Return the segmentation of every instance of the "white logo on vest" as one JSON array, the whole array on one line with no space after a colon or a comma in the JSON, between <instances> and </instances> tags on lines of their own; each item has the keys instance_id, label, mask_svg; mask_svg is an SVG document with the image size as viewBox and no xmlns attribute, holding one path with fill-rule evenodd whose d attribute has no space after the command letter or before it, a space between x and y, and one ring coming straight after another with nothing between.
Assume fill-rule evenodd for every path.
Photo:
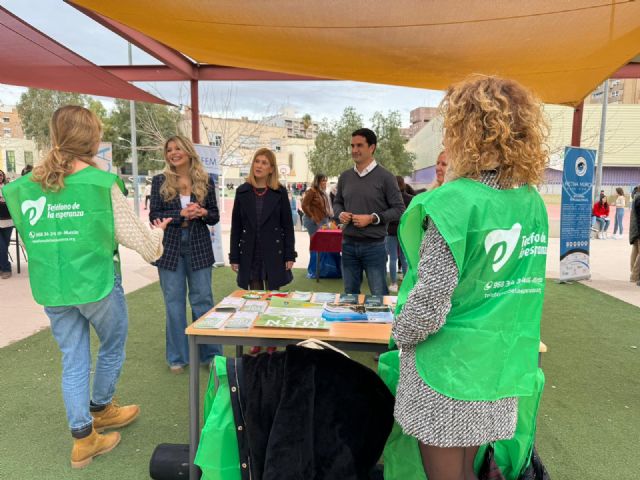
<instances>
[{"instance_id":1,"label":"white logo on vest","mask_svg":"<svg viewBox=\"0 0 640 480\"><path fill-rule=\"evenodd\" d=\"M44 207L46 202L46 198L47 197L43 196L36 200L26 200L22 203L21 208L22 213L25 214L28 212L30 225L35 225L41 217L44 211Z\"/></svg>"},{"instance_id":2,"label":"white logo on vest","mask_svg":"<svg viewBox=\"0 0 640 480\"><path fill-rule=\"evenodd\" d=\"M509 230L499 229L491 231L487 236L485 240L485 250L487 255L495 245L497 247L493 260L492 268L494 272L498 272L506 263L514 252L517 245L522 227L519 223L515 223Z\"/></svg>"}]
</instances>

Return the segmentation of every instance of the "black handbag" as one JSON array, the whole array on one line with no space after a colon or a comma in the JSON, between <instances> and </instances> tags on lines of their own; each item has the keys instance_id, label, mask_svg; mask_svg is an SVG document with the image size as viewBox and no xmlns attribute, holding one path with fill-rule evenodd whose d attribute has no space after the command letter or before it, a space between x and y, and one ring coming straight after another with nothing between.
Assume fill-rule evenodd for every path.
<instances>
[{"instance_id":1,"label":"black handbag","mask_svg":"<svg viewBox=\"0 0 640 480\"><path fill-rule=\"evenodd\" d=\"M1 201L0 202L0 220L7 220L11 219L11 216L7 206L5 202Z\"/></svg>"},{"instance_id":2,"label":"black handbag","mask_svg":"<svg viewBox=\"0 0 640 480\"><path fill-rule=\"evenodd\" d=\"M489 447L485 456L484 461L478 473L478 480L505 480L500 468L495 462L494 451L492 447ZM519 476L518 480L552 480L543 464L537 452L534 447L530 463L526 470Z\"/></svg>"},{"instance_id":3,"label":"black handbag","mask_svg":"<svg viewBox=\"0 0 640 480\"><path fill-rule=\"evenodd\" d=\"M158 445L152 454L149 466L150 477L155 480L184 480L189 479L189 444L170 444L164 443Z\"/></svg>"}]
</instances>

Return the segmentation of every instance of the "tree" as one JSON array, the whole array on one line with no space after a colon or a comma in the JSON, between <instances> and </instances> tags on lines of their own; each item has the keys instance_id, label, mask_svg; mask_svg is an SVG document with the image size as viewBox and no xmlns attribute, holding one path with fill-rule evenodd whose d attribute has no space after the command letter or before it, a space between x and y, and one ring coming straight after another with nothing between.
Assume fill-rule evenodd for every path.
<instances>
[{"instance_id":1,"label":"tree","mask_svg":"<svg viewBox=\"0 0 640 480\"><path fill-rule=\"evenodd\" d=\"M182 119L178 109L164 105L136 102L136 139L139 167L143 170L161 168L164 157L162 150L166 139L178 133L178 125ZM129 100L116 99L114 109L104 123L103 140L113 144L113 164L120 167L131 157L131 137L130 104Z\"/></svg>"},{"instance_id":2,"label":"tree","mask_svg":"<svg viewBox=\"0 0 640 480\"><path fill-rule=\"evenodd\" d=\"M76 93L29 88L26 92L22 94L16 107L21 120L23 130L27 138L33 138L39 150L44 150L50 146L49 123L54 111L60 107L66 105L78 105L85 106L87 102L87 96Z\"/></svg>"},{"instance_id":3,"label":"tree","mask_svg":"<svg viewBox=\"0 0 640 480\"><path fill-rule=\"evenodd\" d=\"M363 120L353 107L347 107L344 111L341 119L330 124L325 122L321 126L317 135L314 148L308 155L310 168L314 174L324 173L330 176L336 176L352 166L350 151L351 135L353 131L363 126ZM400 134L401 119L399 112L391 112L386 116L377 111L371 119L372 129L378 137L378 143L374 156L377 162L396 175L408 175L412 173L415 155L405 150L405 143Z\"/></svg>"},{"instance_id":4,"label":"tree","mask_svg":"<svg viewBox=\"0 0 640 480\"><path fill-rule=\"evenodd\" d=\"M352 165L350 151L351 133L355 130L362 127L363 122L363 118L357 113L353 107L346 107L340 120L330 123L324 122L320 126L318 133L315 140L314 148L308 155L310 169L314 174L323 173L329 176L337 176Z\"/></svg>"},{"instance_id":5,"label":"tree","mask_svg":"<svg viewBox=\"0 0 640 480\"><path fill-rule=\"evenodd\" d=\"M400 134L401 120L399 112L394 111L385 116L379 112L375 112L371 120L372 128L377 135L378 141L375 157L376 161L395 175L406 176L411 174L414 169L415 154L405 150L405 141Z\"/></svg>"},{"instance_id":6,"label":"tree","mask_svg":"<svg viewBox=\"0 0 640 480\"><path fill-rule=\"evenodd\" d=\"M310 129L313 124L312 118L310 114L309 115L308 113L303 115L302 120L302 124L304 133L306 138L308 130Z\"/></svg>"}]
</instances>

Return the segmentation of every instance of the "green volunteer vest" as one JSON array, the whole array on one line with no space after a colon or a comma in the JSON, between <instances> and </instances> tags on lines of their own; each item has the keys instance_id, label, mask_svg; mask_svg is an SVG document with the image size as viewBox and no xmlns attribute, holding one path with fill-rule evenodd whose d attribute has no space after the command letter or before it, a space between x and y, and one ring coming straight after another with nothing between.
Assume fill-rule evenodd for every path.
<instances>
[{"instance_id":1,"label":"green volunteer vest","mask_svg":"<svg viewBox=\"0 0 640 480\"><path fill-rule=\"evenodd\" d=\"M491 401L507 397L532 395L535 383L539 342L540 321L544 296L546 255L548 239L548 224L545 206L536 190L527 186L510 190L497 190L470 179L459 179L415 198L401 220L398 233L410 270L399 293L398 313L416 281L420 244L423 236L422 221L426 215L433 221L450 248L458 269L458 285L453 293L451 309L444 326L416 347L417 369L424 381L433 389L447 396L462 400Z\"/></svg>"},{"instance_id":2,"label":"green volunteer vest","mask_svg":"<svg viewBox=\"0 0 640 480\"><path fill-rule=\"evenodd\" d=\"M79 305L100 300L110 294L114 284L114 251L118 248L115 240L111 189L116 180L122 189L122 183L116 176L93 167L89 167L65 177L65 188L58 192L44 192L39 183L33 182L30 174L5 186L3 191L14 223L23 240L29 256L29 274L32 293L37 303L47 306Z\"/></svg>"}]
</instances>

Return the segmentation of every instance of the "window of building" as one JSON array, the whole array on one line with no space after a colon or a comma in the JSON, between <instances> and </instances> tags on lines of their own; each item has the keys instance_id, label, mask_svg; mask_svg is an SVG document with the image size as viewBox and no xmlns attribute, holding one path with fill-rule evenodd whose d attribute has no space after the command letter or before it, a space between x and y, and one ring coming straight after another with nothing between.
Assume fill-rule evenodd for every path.
<instances>
[{"instance_id":1,"label":"window of building","mask_svg":"<svg viewBox=\"0 0 640 480\"><path fill-rule=\"evenodd\" d=\"M620 90L616 90L612 92L611 93L611 97L615 97L613 98L619 97L621 96L621 92Z\"/></svg>"},{"instance_id":2,"label":"window of building","mask_svg":"<svg viewBox=\"0 0 640 480\"><path fill-rule=\"evenodd\" d=\"M288 158L288 162L290 169L293 169L294 159L294 155L293 153L289 153Z\"/></svg>"},{"instance_id":3,"label":"window of building","mask_svg":"<svg viewBox=\"0 0 640 480\"><path fill-rule=\"evenodd\" d=\"M29 151L25 151L24 154L24 159L25 165L33 165L33 152Z\"/></svg>"},{"instance_id":4,"label":"window of building","mask_svg":"<svg viewBox=\"0 0 640 480\"><path fill-rule=\"evenodd\" d=\"M3 136L6 137L10 137L12 136L12 132L11 128L3 128Z\"/></svg>"},{"instance_id":5,"label":"window of building","mask_svg":"<svg viewBox=\"0 0 640 480\"><path fill-rule=\"evenodd\" d=\"M2 117L2 122L5 123L10 123L10 118L8 117Z\"/></svg>"},{"instance_id":6,"label":"window of building","mask_svg":"<svg viewBox=\"0 0 640 480\"><path fill-rule=\"evenodd\" d=\"M209 132L208 134L209 144L210 146L221 147L222 145L222 135L218 133L213 133Z\"/></svg>"},{"instance_id":7,"label":"window of building","mask_svg":"<svg viewBox=\"0 0 640 480\"><path fill-rule=\"evenodd\" d=\"M10 173L15 173L16 171L15 151L11 151L7 150L6 153L6 162L7 172Z\"/></svg>"},{"instance_id":8,"label":"window of building","mask_svg":"<svg viewBox=\"0 0 640 480\"><path fill-rule=\"evenodd\" d=\"M271 139L271 149L275 152L280 152L281 150L281 143L280 139Z\"/></svg>"},{"instance_id":9,"label":"window of building","mask_svg":"<svg viewBox=\"0 0 640 480\"><path fill-rule=\"evenodd\" d=\"M248 135L240 135L238 138L240 148L253 149L257 149L259 146L259 140L258 136Z\"/></svg>"}]
</instances>

